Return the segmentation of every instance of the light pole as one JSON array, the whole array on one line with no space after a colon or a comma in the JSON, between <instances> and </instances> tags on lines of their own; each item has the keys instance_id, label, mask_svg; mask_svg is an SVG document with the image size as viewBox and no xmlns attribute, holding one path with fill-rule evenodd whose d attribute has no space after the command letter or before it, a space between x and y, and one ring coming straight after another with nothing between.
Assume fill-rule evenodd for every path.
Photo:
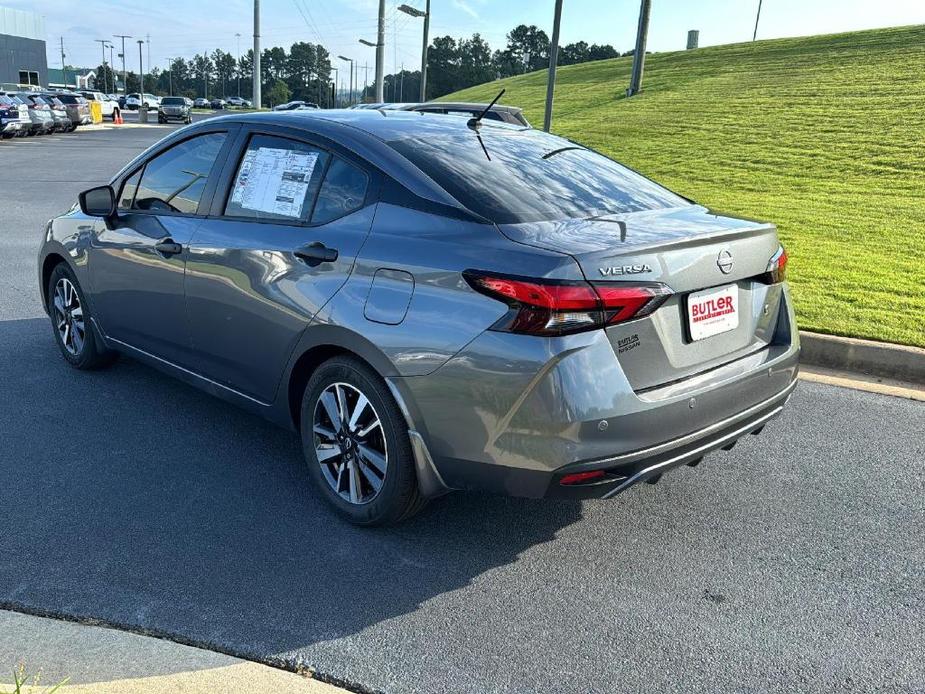
<instances>
[{"instance_id":1,"label":"light pole","mask_svg":"<svg viewBox=\"0 0 925 694\"><path fill-rule=\"evenodd\" d=\"M420 95L419 100L422 102L426 101L427 52L428 54L430 10L430 0L426 0L425 8L424 12L406 4L401 5L396 9L413 17L424 17L423 34L423 40L421 66Z\"/></svg>"},{"instance_id":2,"label":"light pole","mask_svg":"<svg viewBox=\"0 0 925 694\"><path fill-rule=\"evenodd\" d=\"M253 99L254 107L259 110L262 104L261 93L261 66L260 43L259 18L259 0L254 0L254 44L253 69Z\"/></svg>"},{"instance_id":3,"label":"light pole","mask_svg":"<svg viewBox=\"0 0 925 694\"><path fill-rule=\"evenodd\" d=\"M102 60L103 76L103 91L106 91L106 68L105 49L109 41L105 40L96 39L95 42L101 43Z\"/></svg>"},{"instance_id":4,"label":"light pole","mask_svg":"<svg viewBox=\"0 0 925 694\"><path fill-rule=\"evenodd\" d=\"M332 85L333 103L333 108L337 108L338 84L338 69L335 67L331 67L334 74L334 77Z\"/></svg>"},{"instance_id":5,"label":"light pole","mask_svg":"<svg viewBox=\"0 0 925 694\"><path fill-rule=\"evenodd\" d=\"M753 35L753 41L755 41L757 36L757 32L762 4L762 0L759 0L758 7Z\"/></svg>"},{"instance_id":6,"label":"light pole","mask_svg":"<svg viewBox=\"0 0 925 694\"><path fill-rule=\"evenodd\" d=\"M241 33L237 33L235 34L237 41L237 62L236 66L237 86L237 95L240 99L240 40Z\"/></svg>"},{"instance_id":7,"label":"light pole","mask_svg":"<svg viewBox=\"0 0 925 694\"><path fill-rule=\"evenodd\" d=\"M639 20L637 32L637 38L632 67L631 83L627 93L628 97L637 94L641 89L644 67L647 38L651 5L651 0L641 0Z\"/></svg>"},{"instance_id":8,"label":"light pole","mask_svg":"<svg viewBox=\"0 0 925 694\"><path fill-rule=\"evenodd\" d=\"M114 67L114 59L113 55L114 49L114 45L110 41L109 45L110 51L110 59L109 64L112 83L110 86L112 87L112 93L116 92L115 78Z\"/></svg>"},{"instance_id":9,"label":"light pole","mask_svg":"<svg viewBox=\"0 0 925 694\"><path fill-rule=\"evenodd\" d=\"M172 82L172 59L168 59L169 89L169 95L173 95Z\"/></svg>"},{"instance_id":10,"label":"light pole","mask_svg":"<svg viewBox=\"0 0 925 694\"><path fill-rule=\"evenodd\" d=\"M364 39L359 39L359 43L360 43L366 46L376 48L376 63L375 74L376 74L374 86L375 86L375 103L384 103L384 90L382 84L382 73L380 70L380 44L374 43Z\"/></svg>"},{"instance_id":11,"label":"light pole","mask_svg":"<svg viewBox=\"0 0 925 694\"><path fill-rule=\"evenodd\" d=\"M140 39L137 40L139 55L139 70L140 88L139 92L141 97L142 103L144 103L144 76L142 54L142 48L144 41Z\"/></svg>"},{"instance_id":12,"label":"light pole","mask_svg":"<svg viewBox=\"0 0 925 694\"><path fill-rule=\"evenodd\" d=\"M376 97L378 102L384 101L384 55L385 33L385 0L379 0L377 37L376 52Z\"/></svg>"},{"instance_id":13,"label":"light pole","mask_svg":"<svg viewBox=\"0 0 925 694\"><path fill-rule=\"evenodd\" d=\"M354 81L354 60L339 54L338 58L345 61L350 63L349 88L350 91L348 97L348 105L352 105L352 101Z\"/></svg>"},{"instance_id":14,"label":"light pole","mask_svg":"<svg viewBox=\"0 0 925 694\"><path fill-rule=\"evenodd\" d=\"M555 5L554 24L552 38L549 51L549 67L544 119L544 131L550 132L557 64L558 47L562 6L562 0L556 0Z\"/></svg>"},{"instance_id":15,"label":"light pole","mask_svg":"<svg viewBox=\"0 0 925 694\"><path fill-rule=\"evenodd\" d=\"M114 36L122 39L122 52L119 54L122 60L123 86L123 93L127 93L127 78L126 67L125 44L125 38L133 38L128 35L116 35Z\"/></svg>"}]
</instances>

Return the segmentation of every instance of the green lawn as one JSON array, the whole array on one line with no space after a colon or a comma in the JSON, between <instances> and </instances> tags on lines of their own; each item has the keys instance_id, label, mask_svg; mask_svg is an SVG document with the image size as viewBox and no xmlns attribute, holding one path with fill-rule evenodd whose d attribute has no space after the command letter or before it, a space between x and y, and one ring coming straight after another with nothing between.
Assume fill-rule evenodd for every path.
<instances>
[{"instance_id":1,"label":"green lawn","mask_svg":"<svg viewBox=\"0 0 925 694\"><path fill-rule=\"evenodd\" d=\"M808 330L925 346L925 25L833 35L764 41L647 56L643 94L625 99L631 63L628 57L559 69L552 131L596 148L715 210L775 221L790 255L789 271L800 326ZM501 102L522 106L534 126L542 126L546 71L477 86L444 98L489 102L503 85L507 90Z\"/></svg>"}]
</instances>

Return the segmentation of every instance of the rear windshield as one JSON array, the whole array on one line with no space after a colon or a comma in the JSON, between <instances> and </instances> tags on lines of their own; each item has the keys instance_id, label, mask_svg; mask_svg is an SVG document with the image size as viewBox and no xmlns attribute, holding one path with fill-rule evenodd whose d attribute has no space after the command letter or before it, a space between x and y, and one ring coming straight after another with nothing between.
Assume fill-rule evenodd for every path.
<instances>
[{"instance_id":1,"label":"rear windshield","mask_svg":"<svg viewBox=\"0 0 925 694\"><path fill-rule=\"evenodd\" d=\"M7 97L3 95L0 95L0 104L7 105L13 105L13 101Z\"/></svg>"},{"instance_id":2,"label":"rear windshield","mask_svg":"<svg viewBox=\"0 0 925 694\"><path fill-rule=\"evenodd\" d=\"M161 99L161 105L185 105L185 100L180 97L165 97Z\"/></svg>"},{"instance_id":3,"label":"rear windshield","mask_svg":"<svg viewBox=\"0 0 925 694\"><path fill-rule=\"evenodd\" d=\"M471 211L497 223L517 223L632 212L690 205L688 201L608 158L563 139L533 130L516 130L508 127L484 126L479 131L464 129L450 131L427 128L426 136L411 132L387 143L414 164Z\"/></svg>"},{"instance_id":4,"label":"rear windshield","mask_svg":"<svg viewBox=\"0 0 925 694\"><path fill-rule=\"evenodd\" d=\"M77 104L82 103L86 100L82 97L80 97L73 95L59 95L54 98L56 98L63 103L70 104Z\"/></svg>"}]
</instances>

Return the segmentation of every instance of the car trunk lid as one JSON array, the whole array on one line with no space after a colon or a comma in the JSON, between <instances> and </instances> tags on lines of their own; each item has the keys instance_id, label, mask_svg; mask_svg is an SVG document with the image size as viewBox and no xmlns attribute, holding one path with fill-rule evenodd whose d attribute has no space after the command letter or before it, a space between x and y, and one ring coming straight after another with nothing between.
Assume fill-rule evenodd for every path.
<instances>
[{"instance_id":1,"label":"car trunk lid","mask_svg":"<svg viewBox=\"0 0 925 694\"><path fill-rule=\"evenodd\" d=\"M765 348L773 338L780 301L780 285L767 284L763 277L779 245L774 225L716 214L697 204L683 207L579 219L499 225L501 232L516 242L572 255L590 283L663 283L671 289L673 295L651 315L605 328L628 379L638 392L680 380ZM690 303L722 309L727 297L734 297L735 313L713 328L723 331L705 337L691 314Z\"/></svg>"}]
</instances>

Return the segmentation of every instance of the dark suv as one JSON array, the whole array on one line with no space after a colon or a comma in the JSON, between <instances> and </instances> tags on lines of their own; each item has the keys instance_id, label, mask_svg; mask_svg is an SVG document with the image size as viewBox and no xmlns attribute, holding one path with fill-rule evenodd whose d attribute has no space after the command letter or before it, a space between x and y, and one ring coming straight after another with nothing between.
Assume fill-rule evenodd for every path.
<instances>
[{"instance_id":1,"label":"dark suv","mask_svg":"<svg viewBox=\"0 0 925 694\"><path fill-rule=\"evenodd\" d=\"M169 96L161 99L158 109L158 123L168 123L171 119L180 121L187 124L192 123L191 114L191 110L187 100L183 97Z\"/></svg>"}]
</instances>

